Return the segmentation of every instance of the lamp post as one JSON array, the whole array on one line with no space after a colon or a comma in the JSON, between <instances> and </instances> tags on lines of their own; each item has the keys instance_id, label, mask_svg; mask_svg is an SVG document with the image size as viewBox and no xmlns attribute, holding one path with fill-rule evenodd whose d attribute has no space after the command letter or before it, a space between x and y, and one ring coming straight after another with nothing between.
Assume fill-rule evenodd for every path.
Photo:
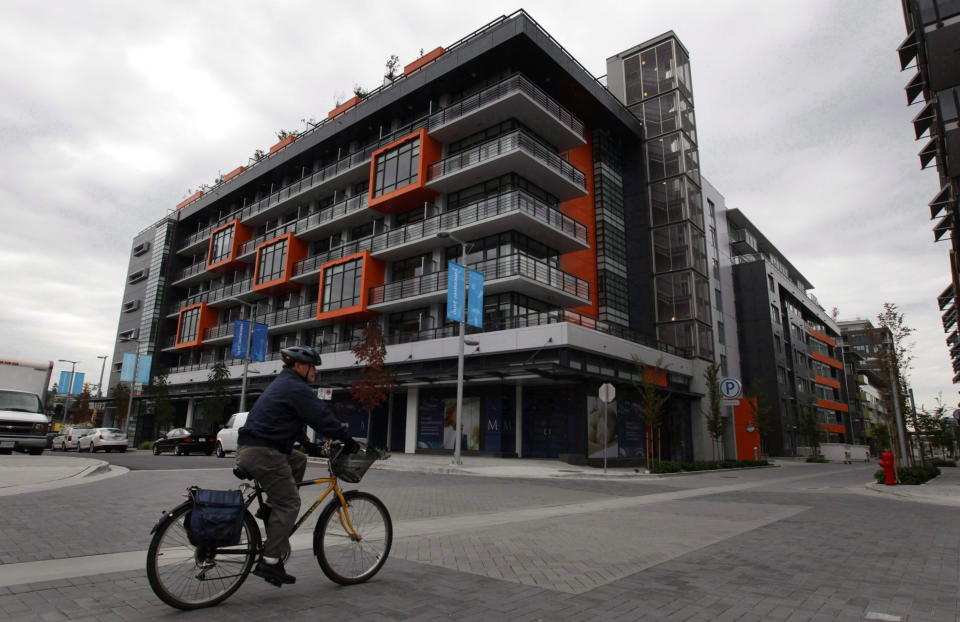
<instances>
[{"instance_id":1,"label":"lamp post","mask_svg":"<svg viewBox=\"0 0 960 622\"><path fill-rule=\"evenodd\" d=\"M249 370L249 364L251 356L251 350L252 336L256 312L258 308L258 303L249 303L237 299L233 300L249 309L247 316L248 324L245 354L243 368L239 412L246 412L246 397L247 381Z\"/></svg>"},{"instance_id":2,"label":"lamp post","mask_svg":"<svg viewBox=\"0 0 960 622\"><path fill-rule=\"evenodd\" d=\"M462 465L461 454L461 442L463 423L462 413L463 407L464 367L464 352L466 343L465 334L467 280L466 269L466 260L468 249L471 245L461 240L447 231L437 232L437 237L444 239L449 238L460 244L462 249L461 258L461 264L464 269L464 275L461 292L461 298L463 306L459 327L457 384L456 403L456 428L453 464Z\"/></svg>"},{"instance_id":3,"label":"lamp post","mask_svg":"<svg viewBox=\"0 0 960 622\"><path fill-rule=\"evenodd\" d=\"M140 356L139 349L140 341L136 338L127 338L122 341L132 341L137 345L134 351L135 357L135 362L132 379L130 382L127 413L125 423L128 431L132 417L132 410L135 391L135 386L137 379Z\"/></svg>"},{"instance_id":4,"label":"lamp post","mask_svg":"<svg viewBox=\"0 0 960 622\"><path fill-rule=\"evenodd\" d=\"M71 363L72 367L69 383L66 390L66 395L64 409L64 413L61 424L61 428L65 424L69 406L71 392L75 374L75 367L78 362L69 360L59 359L58 362Z\"/></svg>"},{"instance_id":5,"label":"lamp post","mask_svg":"<svg viewBox=\"0 0 960 622\"><path fill-rule=\"evenodd\" d=\"M102 397L102 384L105 368L105 362L108 357L105 355L97 356L97 358L102 360L101 372L99 381L98 386L97 397L98 399Z\"/></svg>"}]
</instances>

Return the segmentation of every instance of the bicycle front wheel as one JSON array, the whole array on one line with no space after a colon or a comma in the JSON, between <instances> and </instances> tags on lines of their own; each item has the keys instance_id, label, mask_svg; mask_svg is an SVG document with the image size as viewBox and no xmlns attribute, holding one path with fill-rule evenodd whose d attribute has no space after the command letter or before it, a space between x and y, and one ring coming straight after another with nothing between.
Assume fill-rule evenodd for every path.
<instances>
[{"instance_id":1,"label":"bicycle front wheel","mask_svg":"<svg viewBox=\"0 0 960 622\"><path fill-rule=\"evenodd\" d=\"M189 541L185 525L192 503L188 501L171 511L158 525L151 540L147 557L147 572L149 583L155 594L166 604L179 609L190 610L216 605L232 595L242 584L250 572L260 550L260 531L252 515L245 510L241 540L237 545L215 549L207 549L193 546Z\"/></svg>"},{"instance_id":2,"label":"bicycle front wheel","mask_svg":"<svg viewBox=\"0 0 960 622\"><path fill-rule=\"evenodd\" d=\"M383 503L372 494L358 491L349 491L343 494L347 504L347 512L343 511L338 500L334 499L324 510L317 523L314 533L314 552L325 575L337 584L348 585L362 583L373 577L380 569L388 557L392 542L392 523L389 513Z\"/></svg>"}]
</instances>

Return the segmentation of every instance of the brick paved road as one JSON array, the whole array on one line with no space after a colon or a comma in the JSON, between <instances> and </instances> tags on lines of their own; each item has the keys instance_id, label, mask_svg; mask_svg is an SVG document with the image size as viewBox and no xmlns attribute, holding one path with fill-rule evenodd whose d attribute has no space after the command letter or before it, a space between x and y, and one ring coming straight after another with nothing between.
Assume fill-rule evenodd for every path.
<instances>
[{"instance_id":1,"label":"brick paved road","mask_svg":"<svg viewBox=\"0 0 960 622\"><path fill-rule=\"evenodd\" d=\"M372 473L362 484L387 500L399 528L437 524L437 532L396 539L393 555L375 580L362 586L339 588L325 579L308 551L298 551L289 565L299 584L276 589L253 577L229 602L212 610L184 614L170 610L155 599L141 571L97 575L65 581L0 588L0 618L32 620L248 619L471 620L863 620L872 612L915 622L958 619L960 547L955 510L865 494L861 486L872 470L871 466L805 465L799 467L665 479L651 484L537 480L515 481L388 472ZM2 547L12 538L35 536L38 523L54 519L85 494L97 518L90 522L74 519L73 543L80 532L98 534L98 521L111 514L96 504L99 497L128 495L133 500L113 506L132 522L158 511L144 500L182 489L185 476L215 484L225 477L224 471L135 473L90 485L4 499ZM98 552L144 548L145 536L142 525L111 527ZM15 503L20 522L10 527L8 501ZM13 552L13 557L60 554L44 549L38 552ZM22 518L32 510L33 521Z\"/></svg>"}]
</instances>

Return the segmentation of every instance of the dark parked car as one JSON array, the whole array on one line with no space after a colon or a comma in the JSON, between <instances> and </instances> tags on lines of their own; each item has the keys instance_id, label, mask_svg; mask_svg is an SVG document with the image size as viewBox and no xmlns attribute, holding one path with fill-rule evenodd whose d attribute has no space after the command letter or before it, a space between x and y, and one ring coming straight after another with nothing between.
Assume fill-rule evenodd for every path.
<instances>
[{"instance_id":1,"label":"dark parked car","mask_svg":"<svg viewBox=\"0 0 960 622\"><path fill-rule=\"evenodd\" d=\"M168 432L153 443L153 454L158 455L164 452L172 452L176 455L186 455L192 453L203 453L210 456L213 452L216 442L216 435L201 434L187 428L178 428Z\"/></svg>"}]
</instances>

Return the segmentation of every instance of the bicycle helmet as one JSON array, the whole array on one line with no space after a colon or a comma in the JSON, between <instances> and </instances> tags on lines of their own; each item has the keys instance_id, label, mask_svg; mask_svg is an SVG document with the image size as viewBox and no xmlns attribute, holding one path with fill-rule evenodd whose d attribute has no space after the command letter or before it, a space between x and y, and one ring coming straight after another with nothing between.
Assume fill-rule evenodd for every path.
<instances>
[{"instance_id":1,"label":"bicycle helmet","mask_svg":"<svg viewBox=\"0 0 960 622\"><path fill-rule=\"evenodd\" d=\"M321 360L320 351L315 348L307 346L298 346L280 349L281 358L285 366L291 366L296 362L305 363L311 365L321 365Z\"/></svg>"}]
</instances>

